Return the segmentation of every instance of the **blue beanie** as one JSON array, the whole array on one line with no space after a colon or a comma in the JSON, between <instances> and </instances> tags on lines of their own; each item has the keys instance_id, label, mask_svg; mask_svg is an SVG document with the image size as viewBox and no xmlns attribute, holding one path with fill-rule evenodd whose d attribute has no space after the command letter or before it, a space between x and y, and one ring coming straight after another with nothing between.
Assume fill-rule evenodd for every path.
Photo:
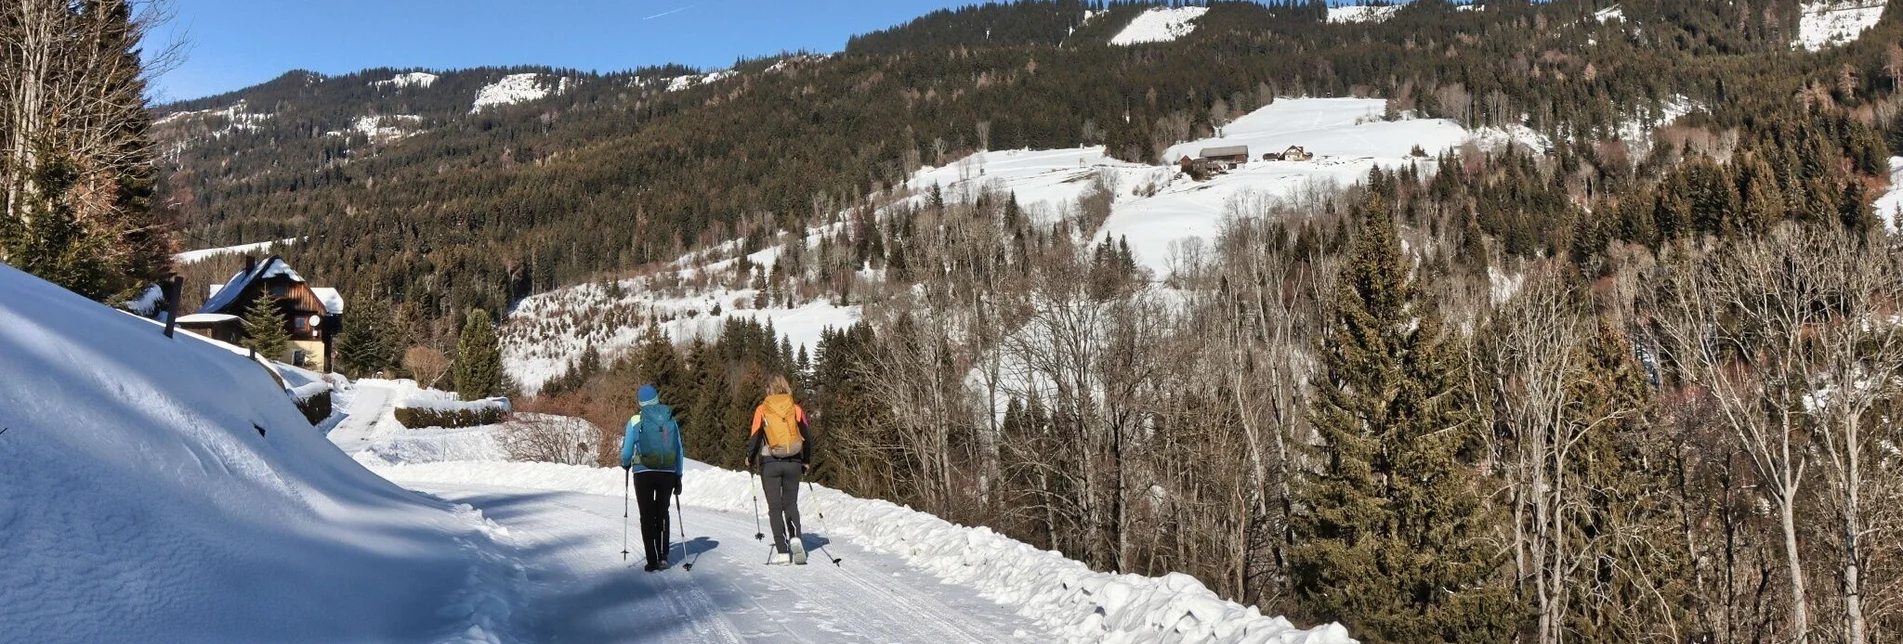
<instances>
[{"instance_id":1,"label":"blue beanie","mask_svg":"<svg viewBox=\"0 0 1903 644\"><path fill-rule=\"evenodd\" d=\"M644 406L658 404L659 402L658 391L651 385L643 385L638 392L638 402Z\"/></svg>"}]
</instances>

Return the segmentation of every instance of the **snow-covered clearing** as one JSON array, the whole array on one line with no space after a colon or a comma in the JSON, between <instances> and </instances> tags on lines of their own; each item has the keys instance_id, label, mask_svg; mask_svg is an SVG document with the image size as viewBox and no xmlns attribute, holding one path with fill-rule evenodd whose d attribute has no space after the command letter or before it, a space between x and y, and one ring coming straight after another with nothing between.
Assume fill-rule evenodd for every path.
<instances>
[{"instance_id":1,"label":"snow-covered clearing","mask_svg":"<svg viewBox=\"0 0 1903 644\"><path fill-rule=\"evenodd\" d=\"M1327 21L1331 23L1343 24L1350 23L1376 23L1383 22L1391 18L1400 9L1402 5L1390 5L1386 6L1337 6L1328 8Z\"/></svg>"},{"instance_id":2,"label":"snow-covered clearing","mask_svg":"<svg viewBox=\"0 0 1903 644\"><path fill-rule=\"evenodd\" d=\"M1623 8L1618 4L1595 12L1594 17L1597 22L1604 23L1616 20L1620 21L1624 20Z\"/></svg>"},{"instance_id":3,"label":"snow-covered clearing","mask_svg":"<svg viewBox=\"0 0 1903 644\"><path fill-rule=\"evenodd\" d=\"M188 336L167 339L152 322L107 308L0 264L0 362L9 372L0 379L0 561L0 606L4 606L4 639L82 643L120 641L498 641L507 623L519 572L497 555L496 532L477 512L415 495L367 472L324 440L259 364Z\"/></svg>"},{"instance_id":4,"label":"snow-covered clearing","mask_svg":"<svg viewBox=\"0 0 1903 644\"><path fill-rule=\"evenodd\" d=\"M1150 9L1139 15L1111 40L1109 44L1124 46L1144 43L1167 42L1176 40L1192 33L1196 26L1194 22L1208 11L1207 7L1185 6L1176 8L1160 7Z\"/></svg>"},{"instance_id":5,"label":"snow-covered clearing","mask_svg":"<svg viewBox=\"0 0 1903 644\"><path fill-rule=\"evenodd\" d=\"M744 319L770 325L797 350L802 346L810 353L817 349L823 330L848 328L860 319L862 309L859 305L841 306L822 300L787 307L751 308L759 290L716 287L690 295L675 296L650 289L650 278L619 280L613 290L601 284L584 284L534 296L521 301L499 330L505 369L525 392L534 393L548 380L560 375L592 345L604 358L612 358L636 344L645 333L648 319L661 319L661 330L673 343L688 342L695 338L714 339L729 319ZM676 275L690 275L694 272L724 270L733 262L728 260L704 266L694 265L680 270ZM749 255L750 261L770 267L779 250L777 246Z\"/></svg>"},{"instance_id":6,"label":"snow-covered clearing","mask_svg":"<svg viewBox=\"0 0 1903 644\"><path fill-rule=\"evenodd\" d=\"M359 117L353 121L349 132L356 132L378 142L394 140L417 133L416 127L422 123L421 117L413 115L371 115ZM346 131L331 131L326 134L332 136L346 136Z\"/></svg>"},{"instance_id":7,"label":"snow-covered clearing","mask_svg":"<svg viewBox=\"0 0 1903 644\"><path fill-rule=\"evenodd\" d=\"M266 113L254 113L246 111L247 103L241 100L227 108L180 112L167 115L154 121L154 125L163 125L191 119L223 118L228 122L224 128L209 133L210 138L217 138L234 131L256 131L262 122L273 115Z\"/></svg>"},{"instance_id":8,"label":"snow-covered clearing","mask_svg":"<svg viewBox=\"0 0 1903 644\"><path fill-rule=\"evenodd\" d=\"M738 73L733 70L724 70L706 74L681 76L670 79L666 91L670 92L681 91L701 85L714 83L732 77Z\"/></svg>"},{"instance_id":9,"label":"snow-covered clearing","mask_svg":"<svg viewBox=\"0 0 1903 644\"><path fill-rule=\"evenodd\" d=\"M668 641L983 642L1273 642L1285 644L1334 644L1352 641L1338 624L1306 629L1220 599L1191 577L1174 574L1158 578L1093 572L1081 564L979 528L969 528L882 501L860 499L817 486L802 495L804 538L814 553L811 566L785 568L765 567L766 546L753 538L751 477L691 462L680 497L686 508L671 556L695 562L695 568L642 576L620 559L618 503L623 473L610 469L530 463L437 463L379 466L375 470L408 485L476 507L507 528L525 550L543 554L528 564L532 631L556 633L569 640L598 639L600 633L649 632ZM603 597L622 597L627 604L602 603ZM839 566L826 565L828 555L842 559Z\"/></svg>"},{"instance_id":10,"label":"snow-covered clearing","mask_svg":"<svg viewBox=\"0 0 1903 644\"><path fill-rule=\"evenodd\" d=\"M505 76L499 80L480 89L474 101L471 113L479 112L485 108L520 103L542 99L554 93L558 94L566 88L569 79L561 78L553 89L549 86L549 82L536 73L519 73Z\"/></svg>"},{"instance_id":11,"label":"snow-covered clearing","mask_svg":"<svg viewBox=\"0 0 1903 644\"><path fill-rule=\"evenodd\" d=\"M224 247L197 250L182 252L174 256L175 261L180 264L192 264L212 257L231 254L246 254L263 252L277 245L289 245L296 242L298 238L285 239Z\"/></svg>"},{"instance_id":12,"label":"snow-covered clearing","mask_svg":"<svg viewBox=\"0 0 1903 644\"><path fill-rule=\"evenodd\" d=\"M1806 2L1800 6L1800 33L1792 42L1792 47L1814 51L1848 43L1857 39L1862 32L1873 26L1879 21L1886 5L1883 0L1836 0L1820 2Z\"/></svg>"},{"instance_id":13,"label":"snow-covered clearing","mask_svg":"<svg viewBox=\"0 0 1903 644\"><path fill-rule=\"evenodd\" d=\"M1373 167L1396 168L1413 163L1431 168L1435 160L1410 156L1416 146L1431 155L1462 144L1476 136L1451 121L1436 119L1383 121L1384 100L1345 98L1304 99L1284 98L1227 124L1222 137L1199 140L1170 147L1164 158L1195 157L1205 148L1246 144L1252 161L1202 183L1191 180L1172 166L1150 166L1109 159L1101 147L1035 151L989 151L942 168L926 168L915 174L908 187L922 191L935 184L952 200L970 199L983 190L1012 191L1031 216L1047 220L1081 196L1100 172L1113 175L1120 190L1111 214L1095 240L1127 239L1139 262L1162 277L1167 272L1173 247L1189 239L1214 240L1231 201L1244 198L1263 200L1290 198L1317 186L1348 185L1364 179ZM1317 156L1310 161L1260 161L1262 153L1284 151L1293 145Z\"/></svg>"},{"instance_id":14,"label":"snow-covered clearing","mask_svg":"<svg viewBox=\"0 0 1903 644\"><path fill-rule=\"evenodd\" d=\"M395 88L414 87L429 88L440 78L436 75L424 72L397 73L392 79L371 82L372 87L391 87Z\"/></svg>"}]
</instances>

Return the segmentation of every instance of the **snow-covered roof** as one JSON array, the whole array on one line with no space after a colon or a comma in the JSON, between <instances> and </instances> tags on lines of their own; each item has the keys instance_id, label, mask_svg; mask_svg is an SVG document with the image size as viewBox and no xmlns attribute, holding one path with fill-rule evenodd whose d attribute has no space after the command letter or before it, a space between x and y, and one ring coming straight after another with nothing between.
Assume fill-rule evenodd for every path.
<instances>
[{"instance_id":1,"label":"snow-covered roof","mask_svg":"<svg viewBox=\"0 0 1903 644\"><path fill-rule=\"evenodd\" d=\"M212 313L198 313L182 316L178 320L178 324L216 324L239 320L237 316L228 314Z\"/></svg>"},{"instance_id":2,"label":"snow-covered roof","mask_svg":"<svg viewBox=\"0 0 1903 644\"><path fill-rule=\"evenodd\" d=\"M313 287L312 290L314 294L323 304L328 314L333 315L341 315L344 311L344 300L341 295L335 288L323 287Z\"/></svg>"},{"instance_id":3,"label":"snow-covered roof","mask_svg":"<svg viewBox=\"0 0 1903 644\"><path fill-rule=\"evenodd\" d=\"M223 313L235 304L238 298L253 281L280 276L287 276L293 281L303 283L304 279L293 270L279 256L273 256L260 263L250 272L241 270L228 281L225 286L210 296L206 303L199 309L198 313Z\"/></svg>"}]
</instances>

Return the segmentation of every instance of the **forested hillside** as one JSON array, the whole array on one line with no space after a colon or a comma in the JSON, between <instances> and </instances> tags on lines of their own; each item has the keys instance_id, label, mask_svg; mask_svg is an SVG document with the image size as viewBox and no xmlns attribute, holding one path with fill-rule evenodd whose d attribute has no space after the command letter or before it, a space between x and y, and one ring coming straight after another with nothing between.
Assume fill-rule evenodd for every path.
<instances>
[{"instance_id":1,"label":"forested hillside","mask_svg":"<svg viewBox=\"0 0 1903 644\"><path fill-rule=\"evenodd\" d=\"M1320 7L1217 3L1182 40L1131 47L1106 46L1118 23L1141 8L1058 2L935 14L887 35L867 35L841 55L741 62L731 75L701 84L680 81L675 67L601 76L547 68L442 72L429 84L394 84L394 69L329 78L298 71L255 89L160 108L166 198L178 208L191 247L313 236L292 252L294 262L366 296L417 305L426 317L454 317L474 305L495 311L532 292L673 257L711 242L803 227L902 180L921 164L941 165L972 149L1043 148L1102 143L1117 157L1154 163L1162 146L1189 138L1281 95L1370 95L1390 97L1397 112L1410 109L1471 124L1520 123L1587 143L1616 135L1616 128L1680 94L1707 107L1717 127L1754 124L1793 108L1795 93L1865 110L1891 83L1879 37L1815 55L1790 54L1796 7L1625 3L1623 21L1595 21L1591 3L1494 4L1476 12L1419 2L1378 23L1328 24ZM507 75L529 73L547 97L471 111L479 91ZM1003 45L987 46L975 26L1004 24L1023 38L988 29ZM1046 43L1061 25L1079 30L1058 45Z\"/></svg>"},{"instance_id":2,"label":"forested hillside","mask_svg":"<svg viewBox=\"0 0 1903 644\"><path fill-rule=\"evenodd\" d=\"M299 238L283 250L299 268L345 288L372 329L345 348L351 370L397 369L410 345L447 350L469 312L520 309L501 328L505 348L556 346L575 355L524 404L618 428L640 383L656 382L687 428L688 453L718 466L741 466L745 424L770 375L792 373L826 446L814 476L855 494L885 498L1062 552L1105 571L1192 574L1222 595L1310 622L1341 621L1361 641L1888 641L1903 633L1903 562L1888 545L1903 534L1903 437L1884 411L1903 399L1903 328L1893 323L1903 271L1892 220L1893 150L1903 150L1903 20L1879 3L1714 2L1411 3L1394 9L1227 1L1176 8L1138 38L1124 33L1159 6L1060 0L947 10L852 40L844 52L748 60L716 73L670 67L609 75L537 68L287 76L263 87L159 109L165 186L194 247ZM1458 132L1465 141L1439 149L1177 170L1175 157L1304 97L1355 97L1384 109L1317 132ZM1161 196L1198 208L1214 230L1160 258L1124 234ZM857 322L796 347L783 323L813 311ZM1053 156L1034 198L1006 165L1013 151ZM1276 182L1358 163L1355 184ZM194 279L221 279L230 267L201 264Z\"/></svg>"}]
</instances>

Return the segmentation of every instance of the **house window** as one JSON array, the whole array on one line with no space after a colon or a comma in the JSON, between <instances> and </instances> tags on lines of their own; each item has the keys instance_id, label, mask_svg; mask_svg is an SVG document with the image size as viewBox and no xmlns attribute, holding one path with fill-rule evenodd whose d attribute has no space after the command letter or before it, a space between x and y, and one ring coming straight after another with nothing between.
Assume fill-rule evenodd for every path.
<instances>
[{"instance_id":1,"label":"house window","mask_svg":"<svg viewBox=\"0 0 1903 644\"><path fill-rule=\"evenodd\" d=\"M306 366L307 357L306 356L306 351L298 350L293 353L293 366L303 367Z\"/></svg>"},{"instance_id":2,"label":"house window","mask_svg":"<svg viewBox=\"0 0 1903 644\"><path fill-rule=\"evenodd\" d=\"M284 297L288 295L288 285L283 283L270 285L270 292L273 297Z\"/></svg>"},{"instance_id":3,"label":"house window","mask_svg":"<svg viewBox=\"0 0 1903 644\"><path fill-rule=\"evenodd\" d=\"M301 332L307 331L308 325L306 316L301 315L292 316L292 322L294 331Z\"/></svg>"}]
</instances>

